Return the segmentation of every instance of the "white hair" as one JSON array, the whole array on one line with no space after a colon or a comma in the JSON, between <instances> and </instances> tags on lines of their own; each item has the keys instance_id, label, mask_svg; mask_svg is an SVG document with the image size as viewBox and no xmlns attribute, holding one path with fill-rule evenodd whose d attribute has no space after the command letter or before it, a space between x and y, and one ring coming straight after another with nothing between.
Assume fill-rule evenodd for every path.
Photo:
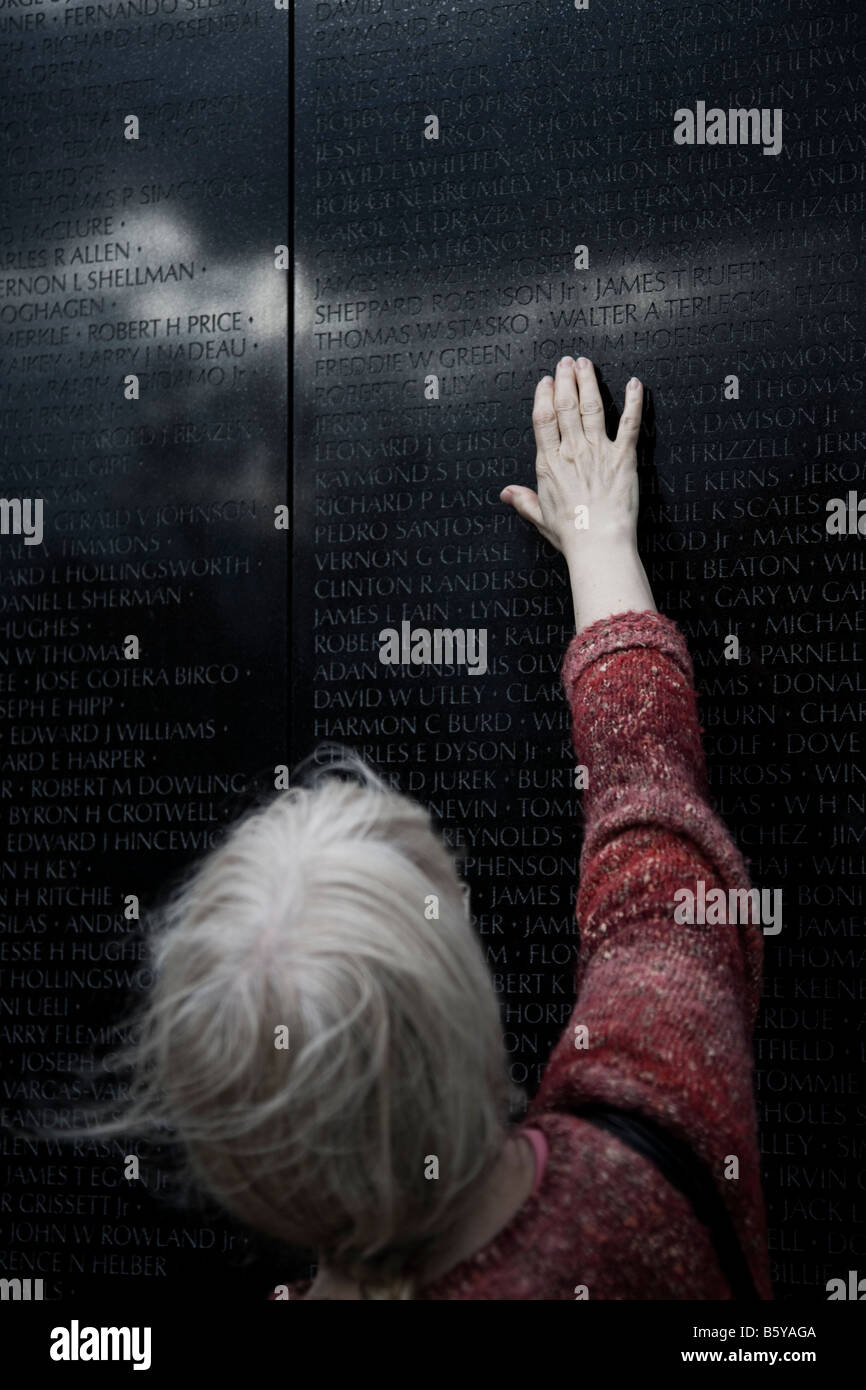
<instances>
[{"instance_id":1,"label":"white hair","mask_svg":"<svg viewBox=\"0 0 866 1390\"><path fill-rule=\"evenodd\" d=\"M368 1297L412 1297L415 1275L464 1221L501 1154L510 1109L519 1093L510 1083L498 1005L488 970L469 919L455 865L422 806L394 791L353 754L320 769L309 786L296 785L246 813L168 897L149 936L154 982L137 1016L133 1043L115 1059L133 1073L125 1112L100 1126L103 1132L156 1133L169 1128L183 1146L193 1173L224 1206L248 1223L289 1244L316 1250L335 1270L360 1282Z\"/></svg>"}]
</instances>

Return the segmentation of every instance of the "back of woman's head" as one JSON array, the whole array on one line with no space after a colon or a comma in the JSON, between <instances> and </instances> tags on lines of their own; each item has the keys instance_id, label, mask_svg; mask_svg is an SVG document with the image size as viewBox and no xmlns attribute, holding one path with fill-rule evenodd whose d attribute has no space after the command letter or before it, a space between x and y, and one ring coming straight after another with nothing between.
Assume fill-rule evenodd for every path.
<instances>
[{"instance_id":1,"label":"back of woman's head","mask_svg":"<svg viewBox=\"0 0 866 1390\"><path fill-rule=\"evenodd\" d=\"M290 1244L316 1249L336 1270L391 1295L460 1223L500 1153L511 1095L497 1004L481 950L471 930L456 869L421 806L391 790L356 759L342 761L361 781L326 772L245 815L167 901L152 939L155 980L138 1022L132 1098L137 1118L169 1126L185 1147L194 1172L223 1204L247 1222Z\"/></svg>"}]
</instances>

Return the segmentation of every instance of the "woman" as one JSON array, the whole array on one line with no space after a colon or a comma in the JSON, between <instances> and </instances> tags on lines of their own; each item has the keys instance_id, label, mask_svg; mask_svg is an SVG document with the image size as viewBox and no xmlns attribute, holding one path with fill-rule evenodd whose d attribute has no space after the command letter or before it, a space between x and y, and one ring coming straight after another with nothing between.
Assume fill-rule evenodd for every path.
<instances>
[{"instance_id":1,"label":"woman","mask_svg":"<svg viewBox=\"0 0 866 1390\"><path fill-rule=\"evenodd\" d=\"M537 490L507 486L501 496L562 553L568 563L577 629L562 668L577 761L589 770L577 916L581 937L576 1006L522 1125L509 1127L509 1085L497 1002L481 950L468 922L456 870L423 810L362 769L360 783L330 775L281 795L237 825L170 902L155 942L156 982L141 1019L133 1109L124 1123L172 1126L198 1176L227 1208L273 1237L318 1252L318 1276L270 1296L313 1299L727 1299L733 1295L709 1229L654 1160L574 1111L584 1101L605 1102L660 1123L707 1166L761 1297L771 1297L752 1090L751 1032L760 991L761 927L680 925L674 919L676 889L748 887L745 865L708 799L690 659L679 629L657 612L636 544L638 494L636 447L642 407L641 383L630 381L616 440L609 440L592 364L564 358L536 389Z\"/></svg>"}]
</instances>

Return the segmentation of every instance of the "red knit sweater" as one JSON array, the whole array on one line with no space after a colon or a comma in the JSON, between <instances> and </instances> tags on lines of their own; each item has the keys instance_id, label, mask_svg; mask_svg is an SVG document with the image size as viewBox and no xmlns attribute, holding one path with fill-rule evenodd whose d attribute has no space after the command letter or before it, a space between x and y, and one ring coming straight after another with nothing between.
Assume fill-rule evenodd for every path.
<instances>
[{"instance_id":1,"label":"red knit sweater","mask_svg":"<svg viewBox=\"0 0 866 1390\"><path fill-rule=\"evenodd\" d=\"M709 801L691 663L685 641L673 621L659 614L630 612L593 623L570 642L561 675L572 714L576 760L589 768L584 797L585 830L576 910L580 933L576 1005L523 1122L544 1132L550 1149L541 1187L490 1243L417 1292L419 1300L573 1300L582 1284L592 1300L731 1298L708 1235L685 1197L667 1183L653 1163L590 1123L566 1113L578 1101L598 1099L653 1117L691 1145L709 1167L732 1217L761 1297L772 1298L752 1086L752 1031L759 998L763 943L760 925L675 925L673 893L680 887L749 888L744 862ZM739 1158L739 1179L723 1177L728 1155ZM588 1028L588 1048L574 1048L577 1024ZM304 1297L309 1280L290 1285L290 1298Z\"/></svg>"}]
</instances>

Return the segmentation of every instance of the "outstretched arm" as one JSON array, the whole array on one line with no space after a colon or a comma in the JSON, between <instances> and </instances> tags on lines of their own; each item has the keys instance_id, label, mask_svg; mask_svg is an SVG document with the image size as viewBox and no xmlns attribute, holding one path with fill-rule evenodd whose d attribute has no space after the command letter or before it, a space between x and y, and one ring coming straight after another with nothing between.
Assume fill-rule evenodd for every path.
<instances>
[{"instance_id":1,"label":"outstretched arm","mask_svg":"<svg viewBox=\"0 0 866 1390\"><path fill-rule=\"evenodd\" d=\"M752 1086L752 1029L759 998L763 943L759 925L678 924L674 918L676 889L748 889L746 867L725 826L710 806L691 662L684 638L672 621L657 613L636 546L637 483L635 447L641 395L630 390L616 441L606 439L594 371L558 364L556 383L539 383L534 414L538 445L538 492L513 488L512 504L565 554L571 576L577 628L561 672L571 711L575 754L588 771L577 914L580 936L576 1005L568 1027L551 1057L532 1110L569 1110L580 1100L598 1099L656 1117L689 1142L709 1166L729 1206L760 1289L768 1297L765 1223ZM589 507L589 528L571 535L575 505ZM730 1157L738 1159L738 1175L731 1178Z\"/></svg>"}]
</instances>

